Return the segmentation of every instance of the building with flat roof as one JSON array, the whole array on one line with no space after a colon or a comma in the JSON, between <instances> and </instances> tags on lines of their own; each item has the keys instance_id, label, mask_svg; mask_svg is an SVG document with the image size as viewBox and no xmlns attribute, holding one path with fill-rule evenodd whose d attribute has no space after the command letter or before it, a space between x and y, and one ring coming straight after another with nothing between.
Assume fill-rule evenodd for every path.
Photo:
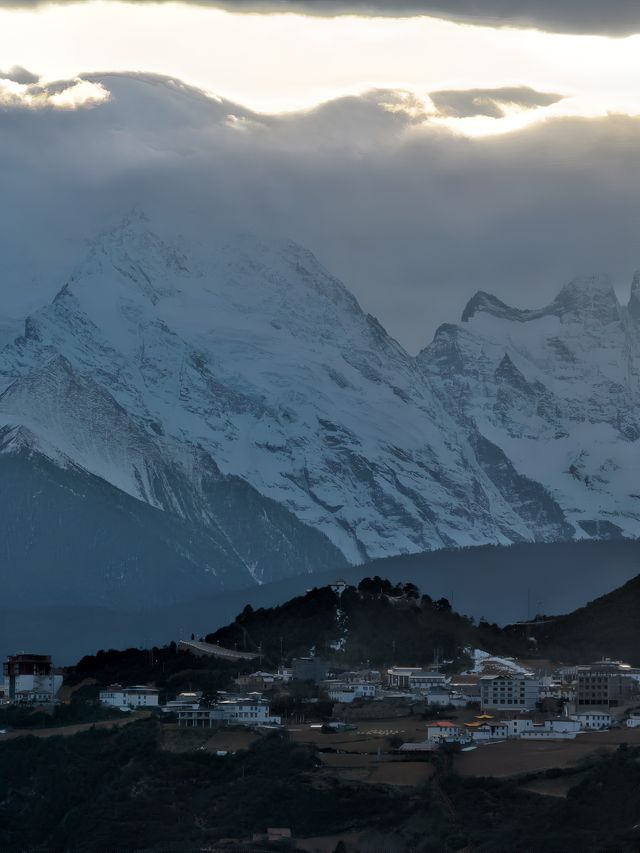
<instances>
[{"instance_id":1,"label":"building with flat roof","mask_svg":"<svg viewBox=\"0 0 640 853\"><path fill-rule=\"evenodd\" d=\"M529 710L534 709L540 697L541 684L540 679L522 675L488 675L480 677L480 699L482 709L491 709L512 710L516 709Z\"/></svg>"},{"instance_id":2,"label":"building with flat roof","mask_svg":"<svg viewBox=\"0 0 640 853\"><path fill-rule=\"evenodd\" d=\"M5 697L9 702L42 703L53 702L63 682L63 676L54 672L51 656L21 652L8 658L3 664L4 688Z\"/></svg>"},{"instance_id":3,"label":"building with flat roof","mask_svg":"<svg viewBox=\"0 0 640 853\"><path fill-rule=\"evenodd\" d=\"M435 687L441 687L448 682L447 676L437 671L429 670L425 670L420 667L406 667L394 666L387 670L387 683L389 687L393 689L410 690L417 692L426 692Z\"/></svg>"},{"instance_id":4,"label":"building with flat roof","mask_svg":"<svg viewBox=\"0 0 640 853\"><path fill-rule=\"evenodd\" d=\"M217 702L212 707L185 708L177 710L178 723L183 726L196 727L211 727L219 725L237 725L250 727L259 726L271 726L280 725L281 717L269 715L269 703L257 694L251 694L247 696L224 699Z\"/></svg>"},{"instance_id":5,"label":"building with flat roof","mask_svg":"<svg viewBox=\"0 0 640 853\"><path fill-rule=\"evenodd\" d=\"M128 687L124 687L118 684L114 684L99 692L99 699L102 704L111 707L123 710L128 710L143 707L158 707L159 692L157 688L140 685L136 685Z\"/></svg>"},{"instance_id":6,"label":"building with flat roof","mask_svg":"<svg viewBox=\"0 0 640 853\"><path fill-rule=\"evenodd\" d=\"M634 676L634 671L629 665L607 659L585 666L578 666L576 673L576 708L597 706L604 707L617 706L629 700L632 695L637 692L638 683Z\"/></svg>"}]
</instances>

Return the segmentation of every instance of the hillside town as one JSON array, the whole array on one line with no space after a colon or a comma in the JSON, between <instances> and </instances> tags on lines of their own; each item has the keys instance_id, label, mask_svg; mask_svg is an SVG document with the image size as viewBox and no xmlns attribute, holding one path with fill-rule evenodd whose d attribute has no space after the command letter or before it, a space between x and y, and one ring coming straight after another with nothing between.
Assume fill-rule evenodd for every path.
<instances>
[{"instance_id":1,"label":"hillside town","mask_svg":"<svg viewBox=\"0 0 640 853\"><path fill-rule=\"evenodd\" d=\"M87 767L85 750L115 744L125 757L137 749L137 772L148 781L140 787L123 783L122 796L137 810L139 793L152 783L158 793L166 788L165 762L189 768L186 778L197 779L200 771L215 777L219 799L230 785L225 810L238 808L214 850L227 851L293 849L313 853L333 853L342 836L319 837L315 822L301 822L296 809L280 810L278 788L264 804L244 783L253 773L284 780L288 797L327 796L339 827L351 825L350 811L339 817L336 811L346 790L354 808L361 808L360 831L345 848L348 852L381 850L376 833L361 847L370 825L369 796L388 810L387 820L403 823L399 810L428 797L450 822L454 817L451 796L464 798L466 790L485 791L487 779L492 779L491 810L521 810L522 805L512 801L512 790L530 794L531 815L541 807L537 799L565 798L587 771L601 774L602 761L630 758L626 772L633 773L633 757L640 754L640 668L614 656L580 660L578 650L570 649L570 663L543 654L525 635L487 628L482 635L467 618L454 614L446 601L433 601L409 584L392 585L378 578L363 580L357 590L341 582L315 589L277 609L254 612L247 607L234 622L212 635L188 638L160 647L101 651L62 668L48 654L20 651L5 658L0 689L0 743L20 756L39 740L77 742L77 768ZM465 820L473 830L484 821L466 803L455 808L455 821ZM463 641L484 636L493 641L491 652ZM197 783L179 796L201 798ZM258 810L248 823L240 816L253 807ZM386 634L382 645L377 630L384 623ZM163 759L149 762L148 749Z\"/></svg>"},{"instance_id":2,"label":"hillside town","mask_svg":"<svg viewBox=\"0 0 640 853\"><path fill-rule=\"evenodd\" d=\"M231 689L217 691L214 698L198 690L169 695L152 684L110 685L98 691L100 705L127 714L138 711L157 712L187 728L242 727L252 729L282 728L300 725L300 715L289 720L271 710L276 696L286 695L292 685L303 683L308 686L304 717L309 726L321 725L324 731L337 731L358 721L420 713L434 716L424 721L424 738L398 744L394 750L400 754L434 751L452 743L467 751L497 741L513 740L565 741L577 739L582 733L620 728L640 728L640 669L610 658L574 666L535 665L473 649L473 666L467 671L446 674L439 665L429 669L406 665L392 665L385 670L373 669L347 670L317 656L297 658L273 671L259 670L237 675ZM0 699L3 705L50 708L59 703L64 671L55 668L49 655L17 653L3 663L4 683ZM258 657L201 641L182 641L181 652L214 659L245 661Z\"/></svg>"}]
</instances>

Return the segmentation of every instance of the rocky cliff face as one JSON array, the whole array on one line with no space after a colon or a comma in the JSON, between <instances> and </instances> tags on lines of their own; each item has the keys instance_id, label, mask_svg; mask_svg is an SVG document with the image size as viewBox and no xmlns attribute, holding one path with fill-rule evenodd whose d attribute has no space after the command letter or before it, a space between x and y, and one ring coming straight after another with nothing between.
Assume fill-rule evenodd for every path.
<instances>
[{"instance_id":1,"label":"rocky cliff face","mask_svg":"<svg viewBox=\"0 0 640 853\"><path fill-rule=\"evenodd\" d=\"M640 280L636 274L628 306L621 306L607 278L580 278L563 288L553 303L539 310L515 310L485 293L476 294L465 309L461 325L440 327L433 341L417 358L447 411L456 419L470 418L483 436L504 452L519 473L541 484L576 531L574 535L639 535L640 497L636 482L637 440L640 435L640 329L638 325L638 290Z\"/></svg>"},{"instance_id":2,"label":"rocky cliff face","mask_svg":"<svg viewBox=\"0 0 640 853\"><path fill-rule=\"evenodd\" d=\"M106 483L115 504L166 519L171 554L187 554L193 541L214 541L205 558L194 552L194 572L213 586L262 582L380 556L477 543L547 540L637 531L632 462L640 425L637 416L638 283L628 309L621 307L607 282L586 279L569 285L548 308L520 312L481 292L470 301L460 325L440 327L432 344L415 359L406 353L307 250L286 241L267 245L247 236L223 245L160 239L142 215L134 214L97 240L53 301L25 319L23 334L0 349L0 427L3 431L2 457L55 470L75 496L78 538L99 523L92 497L68 482ZM120 574L123 589L131 579L125 566ZM53 558L50 573L67 571ZM81 557L65 552L66 564Z\"/></svg>"}]
</instances>

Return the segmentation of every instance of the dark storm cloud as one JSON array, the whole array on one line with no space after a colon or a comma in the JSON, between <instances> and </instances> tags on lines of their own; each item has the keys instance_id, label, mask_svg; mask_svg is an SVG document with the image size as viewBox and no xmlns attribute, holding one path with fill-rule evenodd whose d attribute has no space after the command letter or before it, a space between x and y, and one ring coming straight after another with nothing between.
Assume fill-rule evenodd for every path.
<instances>
[{"instance_id":1,"label":"dark storm cloud","mask_svg":"<svg viewBox=\"0 0 640 853\"><path fill-rule=\"evenodd\" d=\"M636 0L396 0L284 0L186 0L193 3L244 12L276 12L289 11L317 15L352 14L400 16L423 14L482 24L523 26L561 32L603 34L619 36L640 32L640 3ZM0 7L26 7L42 5L50 0L0 0ZM58 2L78 2L78 0L58 0ZM156 2L156 0L137 0L137 2Z\"/></svg>"},{"instance_id":2,"label":"dark storm cloud","mask_svg":"<svg viewBox=\"0 0 640 853\"><path fill-rule=\"evenodd\" d=\"M501 88L438 91L430 93L430 97L435 107L441 115L459 118L476 116L480 115L496 118L504 116L507 108L514 106L523 109L548 106L563 99L562 95L538 92L528 87L503 87Z\"/></svg>"},{"instance_id":3,"label":"dark storm cloud","mask_svg":"<svg viewBox=\"0 0 640 853\"><path fill-rule=\"evenodd\" d=\"M361 98L344 98L303 114L276 117L260 116L224 100L213 100L177 82L146 76L107 75L98 77L113 95L109 103L78 110L6 108L0 111L0 181L4 199L0 214L0 255L4 260L0 285L0 314L16 312L17 293L25 303L60 287L71 263L84 251L84 241L135 205L144 209L159 229L208 237L241 230L289 237L311 248L401 342L414 351L428 341L438 323L458 320L466 302L477 289L488 290L507 302L525 307L544 304L574 275L607 269L617 282L628 282L633 269L640 266L640 121L627 118L549 121L515 134L469 141L429 124L417 101L407 93L378 91Z\"/></svg>"}]
</instances>

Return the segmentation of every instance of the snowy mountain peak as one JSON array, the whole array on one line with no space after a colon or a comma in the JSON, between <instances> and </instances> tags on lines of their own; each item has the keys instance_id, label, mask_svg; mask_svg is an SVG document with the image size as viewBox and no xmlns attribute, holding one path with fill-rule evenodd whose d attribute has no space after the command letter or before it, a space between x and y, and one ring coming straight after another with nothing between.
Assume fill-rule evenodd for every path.
<instances>
[{"instance_id":1,"label":"snowy mountain peak","mask_svg":"<svg viewBox=\"0 0 640 853\"><path fill-rule=\"evenodd\" d=\"M175 293L175 280L189 274L186 255L175 245L168 244L151 229L148 218L142 211L134 210L120 221L115 227L105 231L90 243L89 255L74 271L69 282L72 286L89 279L111 274L115 271L123 282L135 288L154 304L163 296Z\"/></svg>"},{"instance_id":2,"label":"snowy mountain peak","mask_svg":"<svg viewBox=\"0 0 640 853\"><path fill-rule=\"evenodd\" d=\"M521 309L510 307L496 297L483 291L478 291L467 304L462 315L462 322L467 323L478 315L486 314L501 319L517 322L526 322L552 316L568 320L581 318L604 323L614 322L620 318L620 306L610 279L605 275L579 276L562 288L556 298L549 304L537 309Z\"/></svg>"},{"instance_id":3,"label":"snowy mountain peak","mask_svg":"<svg viewBox=\"0 0 640 853\"><path fill-rule=\"evenodd\" d=\"M588 319L605 324L618 321L620 317L620 306L611 281L609 277L603 275L583 276L575 279L563 288L554 301L553 307L560 317L567 315L571 317Z\"/></svg>"},{"instance_id":4,"label":"snowy mountain peak","mask_svg":"<svg viewBox=\"0 0 640 853\"><path fill-rule=\"evenodd\" d=\"M477 313L484 312L497 317L510 317L518 312L508 306L496 297L484 291L477 291L469 301L463 311L461 319L465 323L472 319Z\"/></svg>"},{"instance_id":5,"label":"snowy mountain peak","mask_svg":"<svg viewBox=\"0 0 640 853\"><path fill-rule=\"evenodd\" d=\"M608 324L608 318L625 319L609 283L597 278L575 280L550 305L538 310L513 309L489 293L479 292L469 301L461 324L440 326L432 344L413 359L309 251L288 240L272 241L249 236L200 242L158 235L138 211L98 238L54 301L27 317L24 335L0 350L0 429L24 429L69 478L91 478L91 494L118 494L174 521L177 550L189 552L191 541L200 541L205 554L213 537L217 564L206 569L218 578L220 565L256 582L338 563L449 546L600 535L606 519L609 531L639 532L632 459L639 431L640 361L631 323Z\"/></svg>"}]
</instances>

